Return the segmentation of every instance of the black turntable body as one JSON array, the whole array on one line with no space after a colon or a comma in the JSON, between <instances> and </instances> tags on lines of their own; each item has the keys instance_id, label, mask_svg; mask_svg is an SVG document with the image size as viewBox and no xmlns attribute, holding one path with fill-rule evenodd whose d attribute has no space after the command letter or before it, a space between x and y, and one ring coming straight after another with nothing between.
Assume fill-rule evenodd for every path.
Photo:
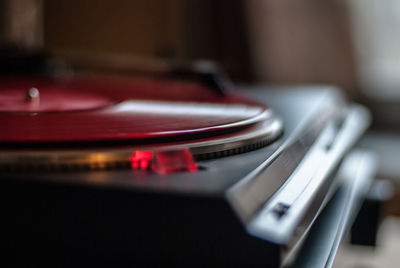
<instances>
[{"instance_id":1,"label":"black turntable body","mask_svg":"<svg viewBox=\"0 0 400 268\"><path fill-rule=\"evenodd\" d=\"M1 243L2 261L23 267L36 267L47 265L58 267L90 267L208 266L250 266L277 267L282 265L304 241L321 213L330 201L334 199L342 183L336 174L343 160L368 125L369 119L368 112L360 106L348 104L338 90L333 88L313 87L274 89L261 87L242 90L239 93L270 105L283 123L283 131L267 146L244 145L252 148L241 147L242 153L232 153L228 150L221 150L219 157L195 158L197 170L181 170L159 174L146 168L80 169L60 169L41 171L26 169L21 166L11 170L2 168L0 181L2 222L1 227ZM2 150L3 158L8 157L7 152Z\"/></svg>"}]
</instances>

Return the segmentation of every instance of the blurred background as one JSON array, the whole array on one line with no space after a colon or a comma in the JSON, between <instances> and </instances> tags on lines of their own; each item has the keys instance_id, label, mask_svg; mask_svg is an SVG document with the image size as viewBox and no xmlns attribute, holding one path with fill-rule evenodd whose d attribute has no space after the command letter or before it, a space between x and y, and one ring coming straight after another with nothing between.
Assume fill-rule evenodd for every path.
<instances>
[{"instance_id":1,"label":"blurred background","mask_svg":"<svg viewBox=\"0 0 400 268\"><path fill-rule=\"evenodd\" d=\"M340 250L335 267L393 267L400 262L400 230L400 195L400 84L400 0L331 0L327 1L309 0L155 0L138 1L124 0L59 0L55 1L37 0L0 0L0 70L6 70L22 55L28 55L35 59L51 55L57 66L70 63L92 69L122 68L139 69L157 65L161 62L188 62L201 59L212 60L228 73L236 84L294 85L303 84L330 84L340 86L351 100L364 104L372 111L373 124L359 146L375 151L379 155L380 163L376 180L390 180L390 190L394 193L384 206L377 248L360 247L345 245Z\"/></svg>"}]
</instances>

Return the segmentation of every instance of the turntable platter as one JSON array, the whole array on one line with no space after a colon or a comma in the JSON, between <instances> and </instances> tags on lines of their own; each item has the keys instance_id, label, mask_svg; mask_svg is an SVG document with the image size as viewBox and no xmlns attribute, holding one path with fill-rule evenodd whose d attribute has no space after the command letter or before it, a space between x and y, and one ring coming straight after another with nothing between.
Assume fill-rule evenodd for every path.
<instances>
[{"instance_id":1,"label":"turntable platter","mask_svg":"<svg viewBox=\"0 0 400 268\"><path fill-rule=\"evenodd\" d=\"M161 148L177 146L184 146L200 155L222 152L236 153L264 146L274 140L281 132L281 123L270 108L253 100L231 93L222 96L214 93L202 85L194 83L153 80L135 80L91 79L85 78L65 80L43 79L8 79L0 80L0 121L4 129L0 133L0 145L5 151L3 160L16 153L21 161L21 149L24 151L22 156L31 155L30 159L39 154L51 155L51 159L56 158L68 151L69 158L73 148L82 157L82 150L112 150L113 154L129 151L133 148ZM42 155L41 158L49 160Z\"/></svg>"}]
</instances>

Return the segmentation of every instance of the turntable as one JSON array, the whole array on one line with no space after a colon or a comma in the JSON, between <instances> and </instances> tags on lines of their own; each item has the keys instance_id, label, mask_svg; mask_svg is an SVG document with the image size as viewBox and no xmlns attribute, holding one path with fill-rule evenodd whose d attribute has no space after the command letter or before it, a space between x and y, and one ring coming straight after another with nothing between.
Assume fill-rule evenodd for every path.
<instances>
[{"instance_id":1,"label":"turntable","mask_svg":"<svg viewBox=\"0 0 400 268\"><path fill-rule=\"evenodd\" d=\"M368 112L361 106L347 103L337 89L325 87L308 87L277 90L260 87L241 89L228 89L209 77L202 80L121 79L76 77L70 78L7 77L0 80L0 155L2 212L1 251L16 265L34 266L49 265L73 267L86 265L95 266L153 266L170 265L179 266L245 265L269 267L281 266L299 248L321 212L340 186L336 173L346 155L367 127L369 120Z\"/></svg>"}]
</instances>

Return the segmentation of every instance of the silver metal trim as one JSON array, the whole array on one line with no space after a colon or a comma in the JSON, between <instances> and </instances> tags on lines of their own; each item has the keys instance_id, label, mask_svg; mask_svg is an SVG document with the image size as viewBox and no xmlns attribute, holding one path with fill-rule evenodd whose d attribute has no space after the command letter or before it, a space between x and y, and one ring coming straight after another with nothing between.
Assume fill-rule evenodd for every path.
<instances>
[{"instance_id":1,"label":"silver metal trim","mask_svg":"<svg viewBox=\"0 0 400 268\"><path fill-rule=\"evenodd\" d=\"M291 174L289 178L284 181L284 185L264 202L261 208L254 210L252 215L246 215L246 227L249 233L253 235L277 244L288 246L293 246L296 242L306 231L313 222L322 208L326 201L326 195L331 184L332 174L337 167L347 151L350 149L364 131L368 124L369 120L369 114L366 109L360 106L354 105L346 109L343 125L339 129L335 129L334 121L330 121L325 127L323 132L312 146L295 170ZM273 208L278 204L285 204L289 207L284 216L278 218ZM265 180L272 179L266 176L262 173L257 175Z\"/></svg>"}]
</instances>

